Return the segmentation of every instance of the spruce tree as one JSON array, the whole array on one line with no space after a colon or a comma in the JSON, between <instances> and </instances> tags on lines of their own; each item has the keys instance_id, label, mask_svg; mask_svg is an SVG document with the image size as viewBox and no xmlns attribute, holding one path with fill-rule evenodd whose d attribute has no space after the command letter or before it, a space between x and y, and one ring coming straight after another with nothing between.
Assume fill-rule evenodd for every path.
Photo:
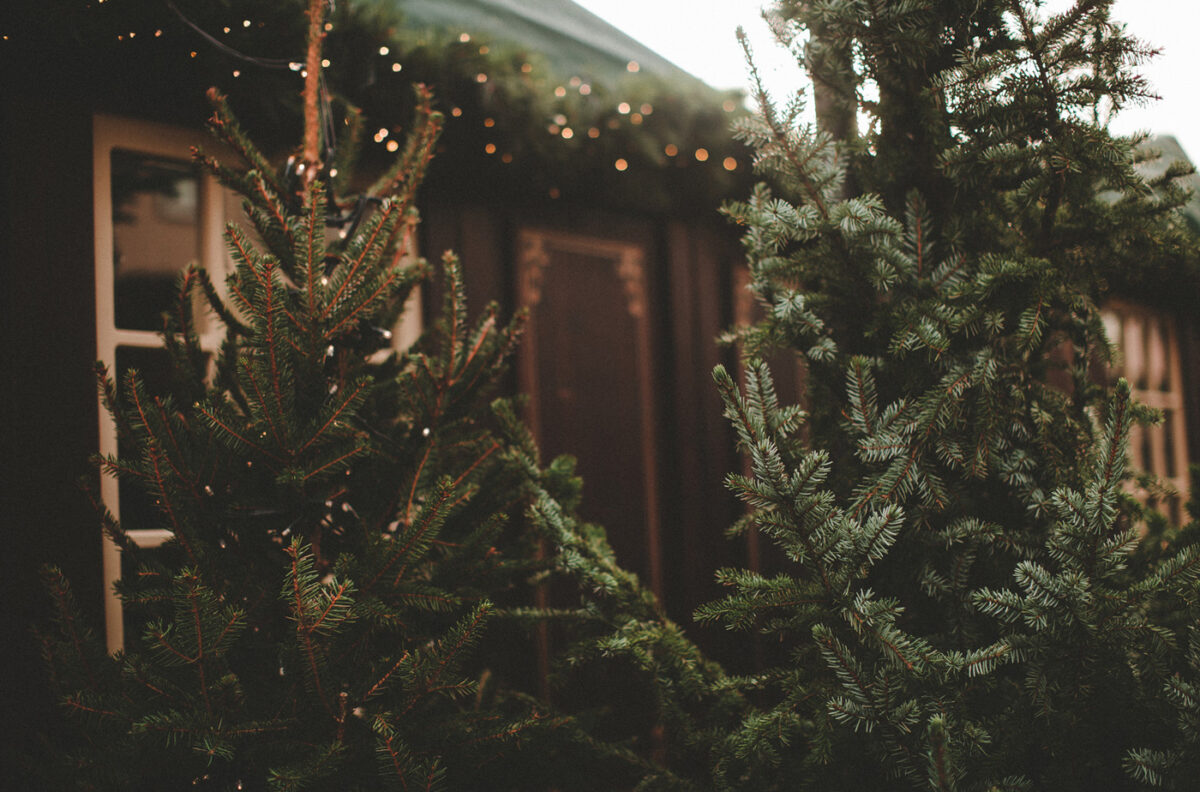
<instances>
[{"instance_id":1,"label":"spruce tree","mask_svg":"<svg viewBox=\"0 0 1200 792\"><path fill-rule=\"evenodd\" d=\"M268 161L240 128L223 97L213 90L211 127L233 161L197 152L197 162L242 196L248 225L229 223L225 237L235 266L222 297L207 272L192 267L181 275L175 309L163 316L162 339L172 362L169 388L155 392L135 370L118 382L98 363L101 396L122 438L122 455L98 460L103 473L133 482L149 495L170 541L155 550L140 549L111 514L102 513L103 529L121 548L127 572L117 584L129 627L124 649L111 657L76 608L68 581L54 568L45 573L58 618L41 633L53 685L69 718L38 778L46 789L592 789L673 787L704 775L714 733L707 719L733 717L742 699L720 689L721 669L704 660L632 575L618 567L601 528L582 524L573 513L582 489L569 458L543 464L512 398L495 398L518 340L521 318L502 324L494 308L470 321L459 268L451 253L436 267L445 301L441 316L410 349L391 350L389 337L410 292L436 269L414 256L416 195L442 126L429 91L420 86L406 148L372 186L350 192L360 115L353 107L318 101L319 43L324 0L312 0L303 149L285 162ZM537 673L537 637L554 624L562 684L549 702ZM215 362L200 348L193 315L197 301L216 314L228 332ZM564 601L535 608L537 587L552 582ZM327 136L330 128L349 130L335 150ZM595 680L639 693L614 697Z\"/></svg>"},{"instance_id":2,"label":"spruce tree","mask_svg":"<svg viewBox=\"0 0 1200 792\"><path fill-rule=\"evenodd\" d=\"M1112 135L1105 114L1150 96L1136 69L1152 52L1110 18L1110 0L1082 0L1049 17L1036 0L784 0L775 9L776 30L800 57L814 84L815 123L806 120L802 95L780 107L758 86L759 113L737 130L757 150L757 166L770 182L727 210L740 226L762 321L736 335L746 352L743 383L721 368L715 376L748 466L728 482L749 508L737 531L758 531L778 548L773 571L721 570L730 595L701 609L699 618L764 633L769 666L740 683L760 704L726 739L714 780L723 789L1086 790L1195 785L1198 556L1185 529L1147 548L1136 518L1142 509L1127 492L1126 440L1131 424L1157 420L1153 412L1132 402L1125 382L1104 387L1104 365L1113 353L1098 311L1112 287L1194 245L1176 212L1184 197L1172 181L1180 167L1150 183L1138 175L1139 139ZM789 349L806 371L803 404L782 403L766 362Z\"/></svg>"}]
</instances>

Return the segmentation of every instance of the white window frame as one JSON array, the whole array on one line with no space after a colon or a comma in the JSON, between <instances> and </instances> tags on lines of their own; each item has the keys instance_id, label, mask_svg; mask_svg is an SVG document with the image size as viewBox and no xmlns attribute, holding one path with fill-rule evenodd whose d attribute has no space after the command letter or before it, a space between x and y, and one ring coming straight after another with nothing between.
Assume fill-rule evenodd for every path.
<instances>
[{"instance_id":1,"label":"white window frame","mask_svg":"<svg viewBox=\"0 0 1200 792\"><path fill-rule=\"evenodd\" d=\"M158 332L121 329L116 326L114 283L115 273L111 159L113 150L122 149L157 157L191 162L193 146L222 157L227 151L203 130L194 130L157 123L98 114L93 117L93 198L97 358L113 367L119 346L159 349L163 346ZM198 171L199 264L210 273L215 288L222 299L226 296L225 277L234 268L223 238L227 220L244 221L240 210L234 218L227 215L229 192L209 172ZM120 548L105 535L101 552L106 644L110 654L124 648L123 607L113 588L121 573ZM391 349L404 350L417 340L424 328L421 290L418 286L410 295L401 322L392 334ZM101 404L99 412L99 454L113 457L119 453L115 423ZM215 356L224 337L224 326L212 315L199 335L201 348ZM168 529L137 529L128 531L129 538L139 547L153 548L161 545L173 536ZM120 513L118 483L114 476L101 476L100 495L105 506L119 521ZM410 250L403 263L414 261L419 251Z\"/></svg>"},{"instance_id":2,"label":"white window frame","mask_svg":"<svg viewBox=\"0 0 1200 792\"><path fill-rule=\"evenodd\" d=\"M192 147L217 148L202 132L155 123L97 114L93 119L93 194L97 359L113 367L118 346L161 349L162 342L158 332L117 328L116 324L114 287L115 277L111 158L115 148L190 163ZM222 237L226 219L224 190L210 173L198 171L199 264L209 271L217 288L222 289L229 266ZM123 609L113 587L121 572L120 549L105 535L102 551L106 645L112 653L124 647ZM116 456L118 450L116 426L101 404L99 423L99 454ZM154 548L171 538L171 531L159 529L129 530L128 536L138 547ZM119 521L120 509L117 480L111 475L101 476L100 495L104 504ZM215 353L225 333L222 324L214 317L199 335L202 349Z\"/></svg>"}]
</instances>

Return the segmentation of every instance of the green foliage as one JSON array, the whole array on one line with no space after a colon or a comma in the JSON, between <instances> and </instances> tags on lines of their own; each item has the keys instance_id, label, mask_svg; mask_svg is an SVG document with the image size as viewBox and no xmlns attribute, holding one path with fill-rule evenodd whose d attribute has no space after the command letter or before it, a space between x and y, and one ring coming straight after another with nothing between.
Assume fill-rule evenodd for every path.
<instances>
[{"instance_id":1,"label":"green foliage","mask_svg":"<svg viewBox=\"0 0 1200 792\"><path fill-rule=\"evenodd\" d=\"M722 672L704 660L631 574L618 567L601 528L579 524L573 512L581 486L568 459L543 467L511 400L494 398L519 338L521 321L502 324L493 305L477 320L469 318L459 264L450 253L440 263L444 309L422 338L406 349L392 349L390 331L410 294L433 270L412 251L417 219L413 201L442 126L428 91L420 89L408 146L365 196L343 194L341 181L308 180L292 160L277 168L255 149L215 90L211 125L233 162L197 153L198 162L243 196L248 228L230 223L225 236L234 268L220 290L203 270L186 270L162 338L173 363L170 391L155 393L135 370L118 384L98 365L100 392L119 429L122 453L99 461L104 472L133 482L150 495L169 538L160 548L141 549L107 511L104 530L121 546L127 572L116 586L125 611L126 647L111 658L78 616L65 579L46 572L58 619L43 637L54 686L76 732L57 758L77 788L360 789L605 789L612 784L677 789L686 777L703 777L715 737L706 719L713 700L727 722L742 703L737 694L712 692ZM605 701L561 691L557 707L540 695L538 638L557 622L565 686L573 675L603 676L653 692L650 699L623 705L644 721L630 724ZM201 348L192 303L204 300L226 327L225 340L214 360ZM555 581L578 605L550 609L543 588ZM651 745L657 723L672 731ZM353 129L356 110L341 109Z\"/></svg>"},{"instance_id":2,"label":"green foliage","mask_svg":"<svg viewBox=\"0 0 1200 792\"><path fill-rule=\"evenodd\" d=\"M1187 786L1196 737L1194 650L1186 650L1196 617L1197 563L1189 529L1175 531L1151 552L1142 547L1137 505L1124 493L1128 427L1154 420L1121 382L1109 393L1099 385L1110 350L1097 309L1111 285L1187 246L1175 213L1182 200L1168 182L1150 185L1134 170L1136 140L1113 137L1103 126L1104 113L1147 96L1146 84L1133 70L1150 52L1109 18L1110 1L1084 0L1047 19L1034 2L780 2L776 29L800 51L815 85L816 123L806 121L802 97L780 110L760 88L760 113L737 128L770 183L726 210L740 226L762 320L734 336L746 350L743 383L719 368L715 377L749 467L728 482L750 511L738 530L756 530L778 549L775 575L732 569L717 574L730 595L699 610L697 618L762 633L779 646L761 674L736 681L758 705L726 739L716 778L719 789L1132 789L1141 784ZM789 348L805 373L807 413L780 402L764 359Z\"/></svg>"}]
</instances>

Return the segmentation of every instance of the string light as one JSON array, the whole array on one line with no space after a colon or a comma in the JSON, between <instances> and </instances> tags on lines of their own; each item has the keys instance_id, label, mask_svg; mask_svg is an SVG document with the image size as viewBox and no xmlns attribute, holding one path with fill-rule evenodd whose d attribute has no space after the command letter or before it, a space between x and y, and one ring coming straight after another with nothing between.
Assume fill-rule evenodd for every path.
<instances>
[{"instance_id":1,"label":"string light","mask_svg":"<svg viewBox=\"0 0 1200 792\"><path fill-rule=\"evenodd\" d=\"M591 94L592 88L590 84L584 83L578 89L580 94L586 96Z\"/></svg>"},{"instance_id":2,"label":"string light","mask_svg":"<svg viewBox=\"0 0 1200 792\"><path fill-rule=\"evenodd\" d=\"M640 67L637 61L631 59L626 65L627 71L631 73L636 73L640 71Z\"/></svg>"},{"instance_id":3,"label":"string light","mask_svg":"<svg viewBox=\"0 0 1200 792\"><path fill-rule=\"evenodd\" d=\"M399 147L399 142L393 139L388 141L386 145L386 150L389 152L396 152Z\"/></svg>"},{"instance_id":4,"label":"string light","mask_svg":"<svg viewBox=\"0 0 1200 792\"><path fill-rule=\"evenodd\" d=\"M587 132L588 137L594 139L598 138L600 134L600 129L596 127L590 127Z\"/></svg>"},{"instance_id":5,"label":"string light","mask_svg":"<svg viewBox=\"0 0 1200 792\"><path fill-rule=\"evenodd\" d=\"M513 156L510 152L506 152L501 156L501 161L506 164L513 162Z\"/></svg>"},{"instance_id":6,"label":"string light","mask_svg":"<svg viewBox=\"0 0 1200 792\"><path fill-rule=\"evenodd\" d=\"M156 38L162 36L163 32L161 29L157 29L154 34ZM7 39L7 35L5 38Z\"/></svg>"},{"instance_id":7,"label":"string light","mask_svg":"<svg viewBox=\"0 0 1200 792\"><path fill-rule=\"evenodd\" d=\"M489 118L485 118L484 123L483 121L484 126L490 128L495 126L495 119L490 117Z\"/></svg>"},{"instance_id":8,"label":"string light","mask_svg":"<svg viewBox=\"0 0 1200 792\"><path fill-rule=\"evenodd\" d=\"M461 108L456 106L451 109L451 115L456 118L461 117L463 112Z\"/></svg>"},{"instance_id":9,"label":"string light","mask_svg":"<svg viewBox=\"0 0 1200 792\"><path fill-rule=\"evenodd\" d=\"M526 62L521 65L520 69L523 74L528 74L532 72L532 64Z\"/></svg>"},{"instance_id":10,"label":"string light","mask_svg":"<svg viewBox=\"0 0 1200 792\"><path fill-rule=\"evenodd\" d=\"M490 155L495 153L497 146L493 143L487 143L484 148L485 152Z\"/></svg>"},{"instance_id":11,"label":"string light","mask_svg":"<svg viewBox=\"0 0 1200 792\"><path fill-rule=\"evenodd\" d=\"M572 76L569 81L569 85L574 88L579 88L582 83L582 79L577 76Z\"/></svg>"},{"instance_id":12,"label":"string light","mask_svg":"<svg viewBox=\"0 0 1200 792\"><path fill-rule=\"evenodd\" d=\"M232 71L232 76L235 78L241 77L240 76L241 71L236 69Z\"/></svg>"},{"instance_id":13,"label":"string light","mask_svg":"<svg viewBox=\"0 0 1200 792\"><path fill-rule=\"evenodd\" d=\"M224 28L223 26L223 31L225 34L229 34L231 32L231 28L229 26L225 26Z\"/></svg>"},{"instance_id":14,"label":"string light","mask_svg":"<svg viewBox=\"0 0 1200 792\"><path fill-rule=\"evenodd\" d=\"M626 171L628 168L628 162L623 158L618 158L614 163L614 167L617 171L622 172Z\"/></svg>"},{"instance_id":15,"label":"string light","mask_svg":"<svg viewBox=\"0 0 1200 792\"><path fill-rule=\"evenodd\" d=\"M669 157L675 157L678 153L678 147L674 144L667 144L664 148L664 153Z\"/></svg>"},{"instance_id":16,"label":"string light","mask_svg":"<svg viewBox=\"0 0 1200 792\"><path fill-rule=\"evenodd\" d=\"M330 66L331 62L328 58L324 58L326 59L322 59L321 63L322 67L327 68Z\"/></svg>"},{"instance_id":17,"label":"string light","mask_svg":"<svg viewBox=\"0 0 1200 792\"><path fill-rule=\"evenodd\" d=\"M245 28L249 28L251 25L251 21L248 19L244 19L242 23L244 29Z\"/></svg>"},{"instance_id":18,"label":"string light","mask_svg":"<svg viewBox=\"0 0 1200 792\"><path fill-rule=\"evenodd\" d=\"M631 110L630 104L626 102L622 102L618 104L617 109L620 114L629 114Z\"/></svg>"},{"instance_id":19,"label":"string light","mask_svg":"<svg viewBox=\"0 0 1200 792\"><path fill-rule=\"evenodd\" d=\"M738 166L738 162L733 156L724 158L723 165L724 169L731 172L736 170Z\"/></svg>"},{"instance_id":20,"label":"string light","mask_svg":"<svg viewBox=\"0 0 1200 792\"><path fill-rule=\"evenodd\" d=\"M697 149L694 154L696 160L700 162L704 162L708 160L709 156L709 151L705 148L702 147Z\"/></svg>"},{"instance_id":21,"label":"string light","mask_svg":"<svg viewBox=\"0 0 1200 792\"><path fill-rule=\"evenodd\" d=\"M568 119L565 115L560 113L555 115L553 119L554 123L560 126L566 125Z\"/></svg>"},{"instance_id":22,"label":"string light","mask_svg":"<svg viewBox=\"0 0 1200 792\"><path fill-rule=\"evenodd\" d=\"M564 127L561 132L562 139L569 139L573 138L574 134L573 130L569 127Z\"/></svg>"},{"instance_id":23,"label":"string light","mask_svg":"<svg viewBox=\"0 0 1200 792\"><path fill-rule=\"evenodd\" d=\"M727 100L723 103L723 110L726 112L733 112L736 108L736 103L731 99Z\"/></svg>"},{"instance_id":24,"label":"string light","mask_svg":"<svg viewBox=\"0 0 1200 792\"><path fill-rule=\"evenodd\" d=\"M554 91L555 96L560 98L565 97L566 93L566 88L562 86L557 86Z\"/></svg>"},{"instance_id":25,"label":"string light","mask_svg":"<svg viewBox=\"0 0 1200 792\"><path fill-rule=\"evenodd\" d=\"M643 103L639 108L642 115L649 115L653 113L653 106L649 103Z\"/></svg>"},{"instance_id":26,"label":"string light","mask_svg":"<svg viewBox=\"0 0 1200 792\"><path fill-rule=\"evenodd\" d=\"M379 56L385 56L389 54L390 50L388 46L384 45L379 47L378 52Z\"/></svg>"},{"instance_id":27,"label":"string light","mask_svg":"<svg viewBox=\"0 0 1200 792\"><path fill-rule=\"evenodd\" d=\"M397 73L401 71L402 65L398 62L394 62L391 67L392 73Z\"/></svg>"},{"instance_id":28,"label":"string light","mask_svg":"<svg viewBox=\"0 0 1200 792\"><path fill-rule=\"evenodd\" d=\"M465 43L469 42L471 37L468 33L464 32L460 34L459 39L460 43Z\"/></svg>"},{"instance_id":29,"label":"string light","mask_svg":"<svg viewBox=\"0 0 1200 792\"><path fill-rule=\"evenodd\" d=\"M490 52L490 48L486 45L484 45L479 48L479 54L486 55Z\"/></svg>"},{"instance_id":30,"label":"string light","mask_svg":"<svg viewBox=\"0 0 1200 792\"><path fill-rule=\"evenodd\" d=\"M634 112L630 117L630 122L635 125L640 125L643 120L643 116L639 113Z\"/></svg>"},{"instance_id":31,"label":"string light","mask_svg":"<svg viewBox=\"0 0 1200 792\"><path fill-rule=\"evenodd\" d=\"M487 74L481 72L476 75L476 82L480 84L486 83L488 79Z\"/></svg>"}]
</instances>

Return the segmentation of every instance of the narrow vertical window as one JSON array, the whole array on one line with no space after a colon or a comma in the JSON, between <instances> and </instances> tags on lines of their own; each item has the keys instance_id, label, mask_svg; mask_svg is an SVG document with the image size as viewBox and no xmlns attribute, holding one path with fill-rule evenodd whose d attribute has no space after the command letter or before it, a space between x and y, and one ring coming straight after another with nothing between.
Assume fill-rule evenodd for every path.
<instances>
[{"instance_id":1,"label":"narrow vertical window","mask_svg":"<svg viewBox=\"0 0 1200 792\"><path fill-rule=\"evenodd\" d=\"M1135 304L1115 302L1105 307L1102 314L1109 337L1117 347L1119 353L1111 373L1114 378L1123 377L1131 384L1133 399L1162 411L1163 423L1147 427L1133 426L1130 439L1129 460L1132 468L1153 474L1165 485L1162 492L1139 491L1139 497L1160 510L1177 525L1183 518L1182 507L1189 485L1183 383L1176 326L1171 316Z\"/></svg>"}]
</instances>

